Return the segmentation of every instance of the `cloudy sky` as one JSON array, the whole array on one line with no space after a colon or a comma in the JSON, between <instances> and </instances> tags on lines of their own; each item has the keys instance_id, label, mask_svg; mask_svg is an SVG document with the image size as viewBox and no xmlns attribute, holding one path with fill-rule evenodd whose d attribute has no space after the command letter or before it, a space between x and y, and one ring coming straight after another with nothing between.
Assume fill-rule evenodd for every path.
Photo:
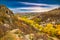
<instances>
[{"instance_id":1,"label":"cloudy sky","mask_svg":"<svg viewBox=\"0 0 60 40\"><path fill-rule=\"evenodd\" d=\"M26 12L43 12L47 11L60 7L60 1L58 0L0 0L0 4L6 5L7 7L15 13Z\"/></svg>"}]
</instances>

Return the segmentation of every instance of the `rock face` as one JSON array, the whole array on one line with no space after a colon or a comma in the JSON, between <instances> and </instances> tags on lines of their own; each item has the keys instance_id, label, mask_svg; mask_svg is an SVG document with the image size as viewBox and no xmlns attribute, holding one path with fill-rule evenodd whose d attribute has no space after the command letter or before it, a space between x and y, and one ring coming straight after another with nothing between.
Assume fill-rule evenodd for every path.
<instances>
[{"instance_id":1,"label":"rock face","mask_svg":"<svg viewBox=\"0 0 60 40\"><path fill-rule=\"evenodd\" d=\"M2 12L7 14L11 14L9 15L13 14L13 12L9 10L6 6L2 5L0 5L0 12ZM0 13L0 14L1 14L2 13Z\"/></svg>"},{"instance_id":2,"label":"rock face","mask_svg":"<svg viewBox=\"0 0 60 40\"><path fill-rule=\"evenodd\" d=\"M10 19L9 20L12 18L13 12L9 10L6 6L2 5L0 5L0 18L5 18L6 20ZM3 19L3 21L4 21L4 20Z\"/></svg>"},{"instance_id":3,"label":"rock face","mask_svg":"<svg viewBox=\"0 0 60 40\"><path fill-rule=\"evenodd\" d=\"M12 24L12 18L13 12L9 10L6 6L2 5L0 5L0 38L3 34L4 36L6 31L12 29L10 27L11 25L9 24Z\"/></svg>"}]
</instances>

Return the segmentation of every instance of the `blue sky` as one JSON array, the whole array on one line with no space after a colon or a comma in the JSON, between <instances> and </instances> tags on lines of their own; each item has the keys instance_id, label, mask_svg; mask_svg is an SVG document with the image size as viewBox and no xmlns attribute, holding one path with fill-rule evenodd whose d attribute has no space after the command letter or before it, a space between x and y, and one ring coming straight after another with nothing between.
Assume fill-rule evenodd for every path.
<instances>
[{"instance_id":1,"label":"blue sky","mask_svg":"<svg viewBox=\"0 0 60 40\"><path fill-rule=\"evenodd\" d=\"M60 7L60 1L58 0L0 0L0 4L6 5L7 7L15 13L26 12L43 12L47 11Z\"/></svg>"}]
</instances>

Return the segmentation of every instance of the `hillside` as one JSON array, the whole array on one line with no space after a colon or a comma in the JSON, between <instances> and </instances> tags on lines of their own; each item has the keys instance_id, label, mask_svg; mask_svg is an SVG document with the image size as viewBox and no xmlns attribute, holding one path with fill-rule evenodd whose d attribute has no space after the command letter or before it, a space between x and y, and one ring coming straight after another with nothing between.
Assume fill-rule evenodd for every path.
<instances>
[{"instance_id":1,"label":"hillside","mask_svg":"<svg viewBox=\"0 0 60 40\"><path fill-rule=\"evenodd\" d=\"M32 20L34 20L38 23L40 24L43 23L41 24L46 23L53 23L54 21L55 24L59 24L60 22L60 8L56 8L58 9L54 9L50 11L41 13L40 14L33 17Z\"/></svg>"},{"instance_id":2,"label":"hillside","mask_svg":"<svg viewBox=\"0 0 60 40\"><path fill-rule=\"evenodd\" d=\"M6 33L4 32L10 31L8 30L18 29L16 28L20 29L23 33L24 31L24 34L30 33L35 31L36 30L32 27L33 28L28 27L30 26L26 24L22 21L17 19L17 15L13 15L15 14L6 7L7 6L1 5L0 6L0 37ZM27 31L30 30L32 31ZM29 28L29 29L28 30L28 28Z\"/></svg>"}]
</instances>

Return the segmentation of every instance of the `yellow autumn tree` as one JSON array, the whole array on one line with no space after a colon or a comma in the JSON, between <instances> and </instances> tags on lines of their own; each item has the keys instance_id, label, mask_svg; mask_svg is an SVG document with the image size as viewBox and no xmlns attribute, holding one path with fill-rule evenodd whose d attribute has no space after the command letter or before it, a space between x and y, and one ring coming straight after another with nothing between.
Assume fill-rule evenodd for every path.
<instances>
[{"instance_id":1,"label":"yellow autumn tree","mask_svg":"<svg viewBox=\"0 0 60 40\"><path fill-rule=\"evenodd\" d=\"M54 29L53 24L49 23L46 25L46 28L45 26L43 31L49 34L50 35L55 34L55 27Z\"/></svg>"},{"instance_id":2,"label":"yellow autumn tree","mask_svg":"<svg viewBox=\"0 0 60 40\"><path fill-rule=\"evenodd\" d=\"M59 35L60 35L60 25L56 25L56 34Z\"/></svg>"}]
</instances>

